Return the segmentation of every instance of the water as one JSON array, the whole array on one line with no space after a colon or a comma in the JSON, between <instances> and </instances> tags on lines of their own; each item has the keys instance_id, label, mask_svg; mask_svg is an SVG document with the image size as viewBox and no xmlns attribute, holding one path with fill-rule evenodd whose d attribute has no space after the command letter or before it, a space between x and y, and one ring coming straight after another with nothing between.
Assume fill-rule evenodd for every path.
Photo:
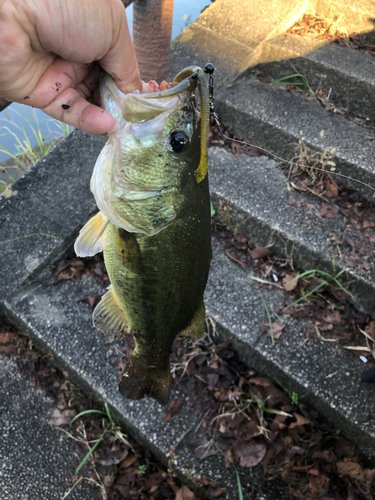
<instances>
[{"instance_id":1,"label":"water","mask_svg":"<svg viewBox=\"0 0 375 500\"><path fill-rule=\"evenodd\" d=\"M33 148L37 145L37 141L34 135L32 128L36 129L36 119L39 123L39 128L42 136L48 142L62 133L59 127L59 122L46 115L40 110L21 105L22 104L13 103L4 111L0 113L0 148L8 151L12 154L17 154L17 141L9 131L13 132L23 143L28 138ZM211 0L191 0L187 2L184 0L175 0L172 31L172 39L176 37L185 27L196 19L204 8L211 3ZM130 30L132 33L133 15L133 9L132 5L126 9ZM0 151L0 162L10 157L8 155ZM9 130L4 130L6 126ZM29 123L30 118L31 124Z\"/></svg>"}]
</instances>

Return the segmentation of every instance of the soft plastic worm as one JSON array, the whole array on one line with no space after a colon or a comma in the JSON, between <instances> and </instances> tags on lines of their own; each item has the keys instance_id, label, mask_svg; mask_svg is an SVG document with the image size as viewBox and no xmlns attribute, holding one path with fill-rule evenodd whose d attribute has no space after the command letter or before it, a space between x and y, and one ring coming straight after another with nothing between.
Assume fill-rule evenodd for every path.
<instances>
[{"instance_id":1,"label":"soft plastic worm","mask_svg":"<svg viewBox=\"0 0 375 500\"><path fill-rule=\"evenodd\" d=\"M195 172L195 176L197 183L201 182L206 176L208 167L207 158L207 149L210 114L210 98L208 82L205 73L202 68L195 66L190 66L179 72L173 81L183 83L186 79L192 83L192 80L197 82L198 88L200 94L201 116L201 157L199 165ZM173 90L177 89L179 86L178 84Z\"/></svg>"}]
</instances>

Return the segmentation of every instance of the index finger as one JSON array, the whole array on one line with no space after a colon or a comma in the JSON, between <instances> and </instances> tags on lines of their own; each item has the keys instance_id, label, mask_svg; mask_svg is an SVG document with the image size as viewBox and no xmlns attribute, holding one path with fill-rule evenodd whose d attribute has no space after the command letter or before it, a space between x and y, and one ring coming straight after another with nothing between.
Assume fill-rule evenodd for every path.
<instances>
[{"instance_id":1,"label":"index finger","mask_svg":"<svg viewBox=\"0 0 375 500\"><path fill-rule=\"evenodd\" d=\"M120 8L117 27L117 33L113 34L114 40L114 44L99 62L101 66L106 72L112 76L120 90L127 93L136 90L142 91L142 84L137 61L135 51L130 34L125 9L120 0L118 4Z\"/></svg>"}]
</instances>

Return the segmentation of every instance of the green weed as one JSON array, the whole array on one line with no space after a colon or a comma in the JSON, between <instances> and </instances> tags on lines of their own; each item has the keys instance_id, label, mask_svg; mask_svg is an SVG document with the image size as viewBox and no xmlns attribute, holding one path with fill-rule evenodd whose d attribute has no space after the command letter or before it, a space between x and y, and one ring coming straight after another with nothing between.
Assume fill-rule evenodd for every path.
<instances>
[{"instance_id":1,"label":"green weed","mask_svg":"<svg viewBox=\"0 0 375 500\"><path fill-rule=\"evenodd\" d=\"M140 475L144 475L145 474L147 469L147 465L143 464L145 465L139 465L139 466L138 470Z\"/></svg>"},{"instance_id":2,"label":"green weed","mask_svg":"<svg viewBox=\"0 0 375 500\"><path fill-rule=\"evenodd\" d=\"M294 65L290 64L295 73L275 80L274 79L272 83L283 85L288 85L293 84L299 92L303 92L306 90L302 88L306 86L308 94L315 99L315 94L311 87L309 82L307 78L296 69ZM303 80L301 81L295 81L295 79Z\"/></svg>"},{"instance_id":3,"label":"green weed","mask_svg":"<svg viewBox=\"0 0 375 500\"><path fill-rule=\"evenodd\" d=\"M234 467L236 473L238 489L239 500L243 500L243 494L241 482L240 478L239 473L236 467Z\"/></svg>"},{"instance_id":4,"label":"green weed","mask_svg":"<svg viewBox=\"0 0 375 500\"><path fill-rule=\"evenodd\" d=\"M336 286L343 291L351 298L353 298L351 293L338 279L346 270L342 270L335 275L335 261L333 261L333 274L327 273L327 272L315 269L306 271L303 273L298 275L287 283L285 284L287 285L301 278L306 277L309 284L313 278L314 279L320 282L314 289L307 292L301 291L303 295L298 299L291 304L286 307L285 309L289 308L302 301L307 299L308 297L317 292L323 287L326 286L332 287ZM347 287L352 282L352 281L347 283ZM319 276L325 277L323 279L319 277Z\"/></svg>"},{"instance_id":5,"label":"green weed","mask_svg":"<svg viewBox=\"0 0 375 500\"><path fill-rule=\"evenodd\" d=\"M300 400L304 398L308 393L301 395L291 390L291 386L289 383L289 388L286 388L279 380L275 379L276 381L283 389L287 394L289 398L290 404L294 406L299 406L300 402Z\"/></svg>"},{"instance_id":6,"label":"green weed","mask_svg":"<svg viewBox=\"0 0 375 500\"><path fill-rule=\"evenodd\" d=\"M114 417L111 412L107 403L105 405L105 412L100 410L92 409L86 410L82 412L77 415L72 419L71 424L76 420L81 417L85 415L92 414L97 414L102 415L107 418L109 422L106 426L103 432L94 444L89 450L76 469L75 474L77 474L87 461L99 445L103 440L106 433L110 431L113 432L115 439L118 438L126 444L130 446L125 437L122 433L120 429L117 425Z\"/></svg>"}]
</instances>

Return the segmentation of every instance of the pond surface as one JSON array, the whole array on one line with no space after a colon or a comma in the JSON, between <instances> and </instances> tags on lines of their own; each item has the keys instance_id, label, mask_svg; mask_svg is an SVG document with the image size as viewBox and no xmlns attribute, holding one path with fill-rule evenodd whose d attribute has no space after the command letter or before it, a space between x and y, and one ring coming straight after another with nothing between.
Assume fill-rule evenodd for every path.
<instances>
[{"instance_id":1,"label":"pond surface","mask_svg":"<svg viewBox=\"0 0 375 500\"><path fill-rule=\"evenodd\" d=\"M29 138L32 147L38 146L38 143L33 131L39 129L42 137L48 142L62 134L60 122L46 115L40 110L21 105L22 104L13 103L0 114L0 162L9 158L9 155L1 151L5 150L12 154L17 154L17 144L19 144L12 133L16 135L23 144ZM211 3L211 0L191 0L187 2L184 0L175 0L174 5L174 11L172 31L172 39L176 37L187 25L192 23L199 15L202 10ZM133 9L132 5L126 9L130 30L132 33L133 17Z\"/></svg>"}]
</instances>

